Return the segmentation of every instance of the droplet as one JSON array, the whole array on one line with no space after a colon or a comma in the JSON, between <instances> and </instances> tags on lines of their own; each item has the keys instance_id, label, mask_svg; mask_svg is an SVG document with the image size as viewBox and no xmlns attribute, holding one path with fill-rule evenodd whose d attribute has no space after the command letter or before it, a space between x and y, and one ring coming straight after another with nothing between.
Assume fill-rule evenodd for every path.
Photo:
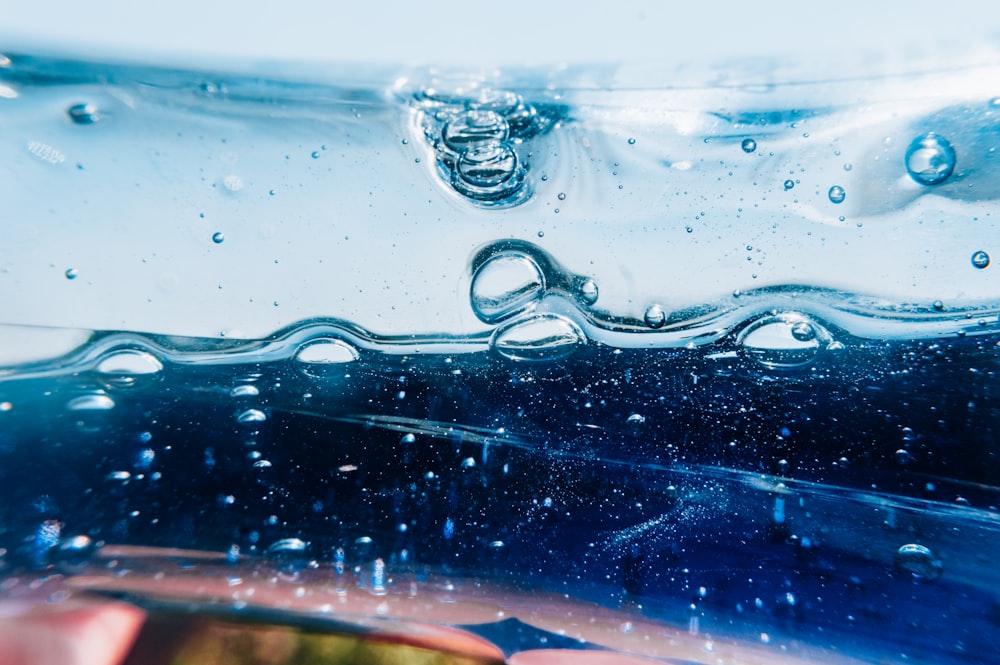
<instances>
[{"instance_id":1,"label":"droplet","mask_svg":"<svg viewBox=\"0 0 1000 665\"><path fill-rule=\"evenodd\" d=\"M78 271L73 268L68 268L64 274L66 279L71 280L76 279L78 275Z\"/></svg>"},{"instance_id":2,"label":"droplet","mask_svg":"<svg viewBox=\"0 0 1000 665\"><path fill-rule=\"evenodd\" d=\"M508 198L519 191L524 182L524 170L519 164L516 152L506 143L487 143L477 145L463 153L456 164L452 179L453 186L461 193L474 200L488 202Z\"/></svg>"},{"instance_id":3,"label":"droplet","mask_svg":"<svg viewBox=\"0 0 1000 665\"><path fill-rule=\"evenodd\" d=\"M499 114L491 110L479 109L464 112L458 115L443 127L442 138L446 145L457 153L461 153L479 144L502 143L508 139L509 129L507 121Z\"/></svg>"},{"instance_id":4,"label":"droplet","mask_svg":"<svg viewBox=\"0 0 1000 665\"><path fill-rule=\"evenodd\" d=\"M476 316L486 323L498 322L523 309L541 297L545 289L544 275L538 265L529 257L520 253L504 253L492 257L478 268L473 277L470 291L471 303Z\"/></svg>"},{"instance_id":5,"label":"droplet","mask_svg":"<svg viewBox=\"0 0 1000 665\"><path fill-rule=\"evenodd\" d=\"M504 357L518 361L547 361L566 357L587 341L582 332L576 324L561 316L546 314L515 323L496 332L492 341L493 348Z\"/></svg>"},{"instance_id":6,"label":"droplet","mask_svg":"<svg viewBox=\"0 0 1000 665\"><path fill-rule=\"evenodd\" d=\"M154 375L163 369L162 363L154 356L148 352L135 349L120 349L112 352L97 363L95 369L107 385L117 388L126 388L135 385L139 377L146 377Z\"/></svg>"},{"instance_id":7,"label":"droplet","mask_svg":"<svg viewBox=\"0 0 1000 665\"><path fill-rule=\"evenodd\" d=\"M75 124L86 125L96 123L101 119L98 113L97 107L89 103L81 103L70 106L67 111L70 118Z\"/></svg>"},{"instance_id":8,"label":"droplet","mask_svg":"<svg viewBox=\"0 0 1000 665\"><path fill-rule=\"evenodd\" d=\"M910 574L914 579L930 581L938 579L943 571L943 564L940 558L927 547L917 544L906 544L899 548L894 557L894 565L898 571Z\"/></svg>"},{"instance_id":9,"label":"droplet","mask_svg":"<svg viewBox=\"0 0 1000 665\"><path fill-rule=\"evenodd\" d=\"M783 185L785 190L791 190L794 186L795 184L793 180L789 179L788 179L784 181Z\"/></svg>"},{"instance_id":10,"label":"droplet","mask_svg":"<svg viewBox=\"0 0 1000 665\"><path fill-rule=\"evenodd\" d=\"M833 185L828 192L828 197L831 202L835 204L840 204L845 200L846 194L845 190L840 185Z\"/></svg>"},{"instance_id":11,"label":"droplet","mask_svg":"<svg viewBox=\"0 0 1000 665\"><path fill-rule=\"evenodd\" d=\"M752 153L756 151L757 147L756 141L751 138L747 138L742 141L741 146L742 150L746 153Z\"/></svg>"},{"instance_id":12,"label":"droplet","mask_svg":"<svg viewBox=\"0 0 1000 665\"><path fill-rule=\"evenodd\" d=\"M974 252L971 258L971 262L974 267L978 269L983 269L989 266L991 260L989 254L982 250Z\"/></svg>"},{"instance_id":13,"label":"droplet","mask_svg":"<svg viewBox=\"0 0 1000 665\"><path fill-rule=\"evenodd\" d=\"M261 411L256 409L248 409L237 415L237 422L241 424L255 424L265 422L267 418L265 414Z\"/></svg>"},{"instance_id":14,"label":"droplet","mask_svg":"<svg viewBox=\"0 0 1000 665\"><path fill-rule=\"evenodd\" d=\"M359 353L355 348L342 340L332 339L324 339L313 341L303 346L295 355L295 361L311 365L327 365L349 363L359 359Z\"/></svg>"},{"instance_id":15,"label":"droplet","mask_svg":"<svg viewBox=\"0 0 1000 665\"><path fill-rule=\"evenodd\" d=\"M579 292L580 296L584 303L588 305L593 305L598 299L599 295L599 291L597 283L593 279L587 278L580 281Z\"/></svg>"},{"instance_id":16,"label":"droplet","mask_svg":"<svg viewBox=\"0 0 1000 665\"><path fill-rule=\"evenodd\" d=\"M955 168L956 156L954 149L946 139L931 132L917 137L910 144L905 155L905 165L908 173L914 181L922 185L936 185L942 183L949 178Z\"/></svg>"},{"instance_id":17,"label":"droplet","mask_svg":"<svg viewBox=\"0 0 1000 665\"><path fill-rule=\"evenodd\" d=\"M78 396L67 403L67 409L74 411L106 411L115 407L115 402L107 395L101 392Z\"/></svg>"},{"instance_id":18,"label":"droplet","mask_svg":"<svg viewBox=\"0 0 1000 665\"><path fill-rule=\"evenodd\" d=\"M650 328L657 329L662 327L666 321L666 314L660 305L654 304L647 308L644 314L644 321Z\"/></svg>"},{"instance_id":19,"label":"droplet","mask_svg":"<svg viewBox=\"0 0 1000 665\"><path fill-rule=\"evenodd\" d=\"M738 336L737 342L746 356L768 368L791 368L810 364L832 339L829 333L816 323L797 313L786 313L762 318L748 325Z\"/></svg>"}]
</instances>

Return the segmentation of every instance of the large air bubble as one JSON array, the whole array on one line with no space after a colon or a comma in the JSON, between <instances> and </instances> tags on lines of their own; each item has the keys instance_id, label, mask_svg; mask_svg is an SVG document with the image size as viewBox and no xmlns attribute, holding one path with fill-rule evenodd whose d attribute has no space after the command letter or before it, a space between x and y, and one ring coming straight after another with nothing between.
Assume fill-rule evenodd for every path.
<instances>
[{"instance_id":1,"label":"large air bubble","mask_svg":"<svg viewBox=\"0 0 1000 665\"><path fill-rule=\"evenodd\" d=\"M578 326L567 318L550 314L546 314L520 321L497 331L492 342L493 348L504 357L517 361L550 361L566 357L585 343L585 336Z\"/></svg>"},{"instance_id":2,"label":"large air bubble","mask_svg":"<svg viewBox=\"0 0 1000 665\"><path fill-rule=\"evenodd\" d=\"M520 253L511 252L495 256L480 266L473 277L471 289L471 299L473 310L480 319L487 323L496 323L524 309L543 295L545 288L545 277L538 265L529 257Z\"/></svg>"}]
</instances>

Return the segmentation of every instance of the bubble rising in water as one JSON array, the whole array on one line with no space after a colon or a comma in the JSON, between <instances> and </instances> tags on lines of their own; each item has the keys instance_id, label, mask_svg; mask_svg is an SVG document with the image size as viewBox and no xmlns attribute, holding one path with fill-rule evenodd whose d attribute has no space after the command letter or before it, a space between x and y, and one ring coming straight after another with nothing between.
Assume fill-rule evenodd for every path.
<instances>
[{"instance_id":1,"label":"bubble rising in water","mask_svg":"<svg viewBox=\"0 0 1000 665\"><path fill-rule=\"evenodd\" d=\"M476 316L486 323L498 322L523 309L540 298L545 289L545 278L539 266L528 256L518 253L509 253L494 256L480 266L474 274L470 291L472 306Z\"/></svg>"},{"instance_id":2,"label":"bubble rising in water","mask_svg":"<svg viewBox=\"0 0 1000 665\"><path fill-rule=\"evenodd\" d=\"M747 138L742 141L741 146L742 150L746 153L752 153L756 150L757 146L756 141L751 138Z\"/></svg>"},{"instance_id":3,"label":"bubble rising in water","mask_svg":"<svg viewBox=\"0 0 1000 665\"><path fill-rule=\"evenodd\" d=\"M647 326L654 329L662 328L666 321L666 315L661 306L657 304L653 304L647 308L644 314L644 320Z\"/></svg>"},{"instance_id":4,"label":"bubble rising in water","mask_svg":"<svg viewBox=\"0 0 1000 665\"><path fill-rule=\"evenodd\" d=\"M566 357L587 341L584 334L574 322L557 315L547 314L525 320L519 321L497 331L492 339L492 346L501 355L514 361L549 361Z\"/></svg>"},{"instance_id":5,"label":"bubble rising in water","mask_svg":"<svg viewBox=\"0 0 1000 665\"><path fill-rule=\"evenodd\" d=\"M803 315L791 312L764 317L751 323L738 334L737 341L743 355L765 367L775 369L801 367L814 361L819 354L832 340L828 332L823 328Z\"/></svg>"},{"instance_id":6,"label":"bubble rising in water","mask_svg":"<svg viewBox=\"0 0 1000 665\"><path fill-rule=\"evenodd\" d=\"M520 191L524 181L524 171L519 162L516 152L506 143L487 143L477 145L463 153L455 166L452 177L452 184L461 194L478 201L491 202L508 198Z\"/></svg>"},{"instance_id":7,"label":"bubble rising in water","mask_svg":"<svg viewBox=\"0 0 1000 665\"><path fill-rule=\"evenodd\" d=\"M899 571L911 575L914 579L930 581L934 581L940 577L943 571L943 562L932 550L922 545L916 544L907 544L900 547L894 557L894 566Z\"/></svg>"},{"instance_id":8,"label":"bubble rising in water","mask_svg":"<svg viewBox=\"0 0 1000 665\"><path fill-rule=\"evenodd\" d=\"M71 106L67 109L67 113L72 121L77 124L84 125L93 124L99 121L100 117L98 113L97 107L89 103L79 103Z\"/></svg>"},{"instance_id":9,"label":"bubble rising in water","mask_svg":"<svg viewBox=\"0 0 1000 665\"><path fill-rule=\"evenodd\" d=\"M828 192L828 197L831 202L835 204L840 204L846 199L846 193L844 188L838 185L833 185Z\"/></svg>"},{"instance_id":10,"label":"bubble rising in water","mask_svg":"<svg viewBox=\"0 0 1000 665\"><path fill-rule=\"evenodd\" d=\"M354 347L341 340L329 339L311 342L302 347L295 355L295 359L300 363L313 364L340 364L353 362L359 358L359 353Z\"/></svg>"},{"instance_id":11,"label":"bubble rising in water","mask_svg":"<svg viewBox=\"0 0 1000 665\"><path fill-rule=\"evenodd\" d=\"M917 137L910 144L905 154L904 162L908 173L913 180L919 184L927 186L940 184L947 180L953 172L956 162L956 154L952 146L946 139L931 132Z\"/></svg>"},{"instance_id":12,"label":"bubble rising in water","mask_svg":"<svg viewBox=\"0 0 1000 665\"><path fill-rule=\"evenodd\" d=\"M502 143L506 141L509 135L509 127L507 121L499 114L490 110L470 110L458 115L444 126L442 133L442 138L447 147L459 154L477 145L485 143Z\"/></svg>"},{"instance_id":13,"label":"bubble rising in water","mask_svg":"<svg viewBox=\"0 0 1000 665\"><path fill-rule=\"evenodd\" d=\"M136 349L121 349L112 352L98 362L95 369L105 383L112 387L125 388L135 385L139 377L148 377L159 373L163 368L161 361L148 352Z\"/></svg>"},{"instance_id":14,"label":"bubble rising in water","mask_svg":"<svg viewBox=\"0 0 1000 665\"><path fill-rule=\"evenodd\" d=\"M74 411L106 411L115 407L115 402L107 395L102 392L78 396L72 399L66 405L67 409Z\"/></svg>"},{"instance_id":15,"label":"bubble rising in water","mask_svg":"<svg viewBox=\"0 0 1000 665\"><path fill-rule=\"evenodd\" d=\"M974 253L971 258L971 262L974 267L978 269L984 269L990 265L991 259L988 253L982 250L979 250Z\"/></svg>"},{"instance_id":16,"label":"bubble rising in water","mask_svg":"<svg viewBox=\"0 0 1000 665\"><path fill-rule=\"evenodd\" d=\"M578 289L581 300L588 305L592 305L597 302L599 295L598 285L593 279L585 278L580 283Z\"/></svg>"},{"instance_id":17,"label":"bubble rising in water","mask_svg":"<svg viewBox=\"0 0 1000 665\"><path fill-rule=\"evenodd\" d=\"M256 409L248 409L237 415L237 422L241 424L255 424L265 422L267 418L265 414L261 411Z\"/></svg>"}]
</instances>

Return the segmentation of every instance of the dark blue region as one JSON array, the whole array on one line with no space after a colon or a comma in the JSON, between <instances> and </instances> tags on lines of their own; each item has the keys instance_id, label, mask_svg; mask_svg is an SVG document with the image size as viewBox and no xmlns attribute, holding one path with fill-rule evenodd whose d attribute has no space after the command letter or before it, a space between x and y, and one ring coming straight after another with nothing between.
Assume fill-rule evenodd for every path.
<instances>
[{"instance_id":1,"label":"dark blue region","mask_svg":"<svg viewBox=\"0 0 1000 665\"><path fill-rule=\"evenodd\" d=\"M679 626L697 618L704 632L757 634L774 630L822 646L862 645L877 652L958 663L987 662L1000 646L1000 597L986 561L1000 543L995 525L1000 373L992 339L850 345L838 363L815 370L770 371L742 357L708 362L700 349L611 353L598 347L580 351L570 362L514 364L485 353L446 359L363 355L358 362L308 375L289 362L203 367L166 363L162 374L128 389L108 389L116 407L106 411L68 411L67 401L102 384L88 371L0 384L0 400L14 404L0 422L0 546L7 550L4 573L53 567L73 572L50 529L57 521L63 537L84 533L96 542L222 550L236 544L243 554L265 555L269 544L293 536L309 543L302 557L328 563L341 547L350 566L383 558L389 575L435 571L552 591L611 607L640 603L648 616ZM945 564L940 579L919 579L892 564L896 547L934 536ZM899 512L896 526L877 500L896 497L922 507ZM232 386L252 382L260 389L254 397L230 396ZM267 419L240 423L238 416L253 407Z\"/></svg>"}]
</instances>

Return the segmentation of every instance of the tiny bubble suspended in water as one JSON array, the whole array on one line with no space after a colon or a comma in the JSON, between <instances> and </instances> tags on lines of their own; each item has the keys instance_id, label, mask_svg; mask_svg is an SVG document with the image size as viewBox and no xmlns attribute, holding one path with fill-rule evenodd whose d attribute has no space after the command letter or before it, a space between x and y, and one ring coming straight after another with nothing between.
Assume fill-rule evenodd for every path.
<instances>
[{"instance_id":1,"label":"tiny bubble suspended in water","mask_svg":"<svg viewBox=\"0 0 1000 665\"><path fill-rule=\"evenodd\" d=\"M840 204L845 200L846 194L845 190L840 185L834 185L829 189L828 196L830 201L835 204Z\"/></svg>"},{"instance_id":2,"label":"tiny bubble suspended in water","mask_svg":"<svg viewBox=\"0 0 1000 665\"><path fill-rule=\"evenodd\" d=\"M788 179L784 181L783 185L785 190L791 190L794 186L795 184L793 180L789 179Z\"/></svg>"},{"instance_id":3,"label":"tiny bubble suspended in water","mask_svg":"<svg viewBox=\"0 0 1000 665\"><path fill-rule=\"evenodd\" d=\"M224 242L225 238L224 234L220 231L221 232L215 232L212 236L212 241L216 244L220 244Z\"/></svg>"},{"instance_id":4,"label":"tiny bubble suspended in water","mask_svg":"<svg viewBox=\"0 0 1000 665\"><path fill-rule=\"evenodd\" d=\"M657 304L653 304L647 308L644 314L644 321L650 328L657 329L663 326L666 321L666 315L661 306Z\"/></svg>"},{"instance_id":5,"label":"tiny bubble suspended in water","mask_svg":"<svg viewBox=\"0 0 1000 665\"><path fill-rule=\"evenodd\" d=\"M757 146L756 141L751 138L747 138L742 141L741 146L742 150L746 153L752 153L756 150Z\"/></svg>"},{"instance_id":6,"label":"tiny bubble suspended in water","mask_svg":"<svg viewBox=\"0 0 1000 665\"><path fill-rule=\"evenodd\" d=\"M917 544L906 544L899 548L894 557L894 565L898 571L910 574L914 579L930 581L938 579L943 571L943 565L941 560L935 553L925 546Z\"/></svg>"},{"instance_id":7,"label":"tiny bubble suspended in water","mask_svg":"<svg viewBox=\"0 0 1000 665\"><path fill-rule=\"evenodd\" d=\"M78 271L73 268L68 268L64 274L66 279L71 280L76 279L78 275Z\"/></svg>"},{"instance_id":8,"label":"tiny bubble suspended in water","mask_svg":"<svg viewBox=\"0 0 1000 665\"><path fill-rule=\"evenodd\" d=\"M942 183L950 177L955 167L956 161L956 155L954 149L946 139L931 132L917 137L910 144L906 152L904 162L908 173L914 181L922 185L936 185Z\"/></svg>"},{"instance_id":9,"label":"tiny bubble suspended in water","mask_svg":"<svg viewBox=\"0 0 1000 665\"><path fill-rule=\"evenodd\" d=\"M404 444L412 444L416 442L416 436L412 433L407 433L402 437L401 442Z\"/></svg>"},{"instance_id":10,"label":"tiny bubble suspended in water","mask_svg":"<svg viewBox=\"0 0 1000 665\"><path fill-rule=\"evenodd\" d=\"M845 163L843 166L843 170L846 172L850 172L853 168L853 167L851 163Z\"/></svg>"},{"instance_id":11,"label":"tiny bubble suspended in water","mask_svg":"<svg viewBox=\"0 0 1000 665\"><path fill-rule=\"evenodd\" d=\"M311 154L312 159L318 159L320 156L320 152L318 151L313 151Z\"/></svg>"},{"instance_id":12,"label":"tiny bubble suspended in water","mask_svg":"<svg viewBox=\"0 0 1000 665\"><path fill-rule=\"evenodd\" d=\"M627 143L630 145L634 145L636 142L636 140L637 139L629 137L631 138L628 138Z\"/></svg>"},{"instance_id":13,"label":"tiny bubble suspended in water","mask_svg":"<svg viewBox=\"0 0 1000 665\"><path fill-rule=\"evenodd\" d=\"M974 253L971 258L971 262L974 267L978 269L983 269L989 266L991 260L989 255L986 251L979 250Z\"/></svg>"},{"instance_id":14,"label":"tiny bubble suspended in water","mask_svg":"<svg viewBox=\"0 0 1000 665\"><path fill-rule=\"evenodd\" d=\"M562 192L560 192L557 196L558 200L563 201L561 200L565 200L566 196L566 194Z\"/></svg>"},{"instance_id":15,"label":"tiny bubble suspended in water","mask_svg":"<svg viewBox=\"0 0 1000 665\"><path fill-rule=\"evenodd\" d=\"M89 103L79 103L69 107L67 110L68 115L74 123L83 125L95 123L100 120L96 106Z\"/></svg>"}]
</instances>

